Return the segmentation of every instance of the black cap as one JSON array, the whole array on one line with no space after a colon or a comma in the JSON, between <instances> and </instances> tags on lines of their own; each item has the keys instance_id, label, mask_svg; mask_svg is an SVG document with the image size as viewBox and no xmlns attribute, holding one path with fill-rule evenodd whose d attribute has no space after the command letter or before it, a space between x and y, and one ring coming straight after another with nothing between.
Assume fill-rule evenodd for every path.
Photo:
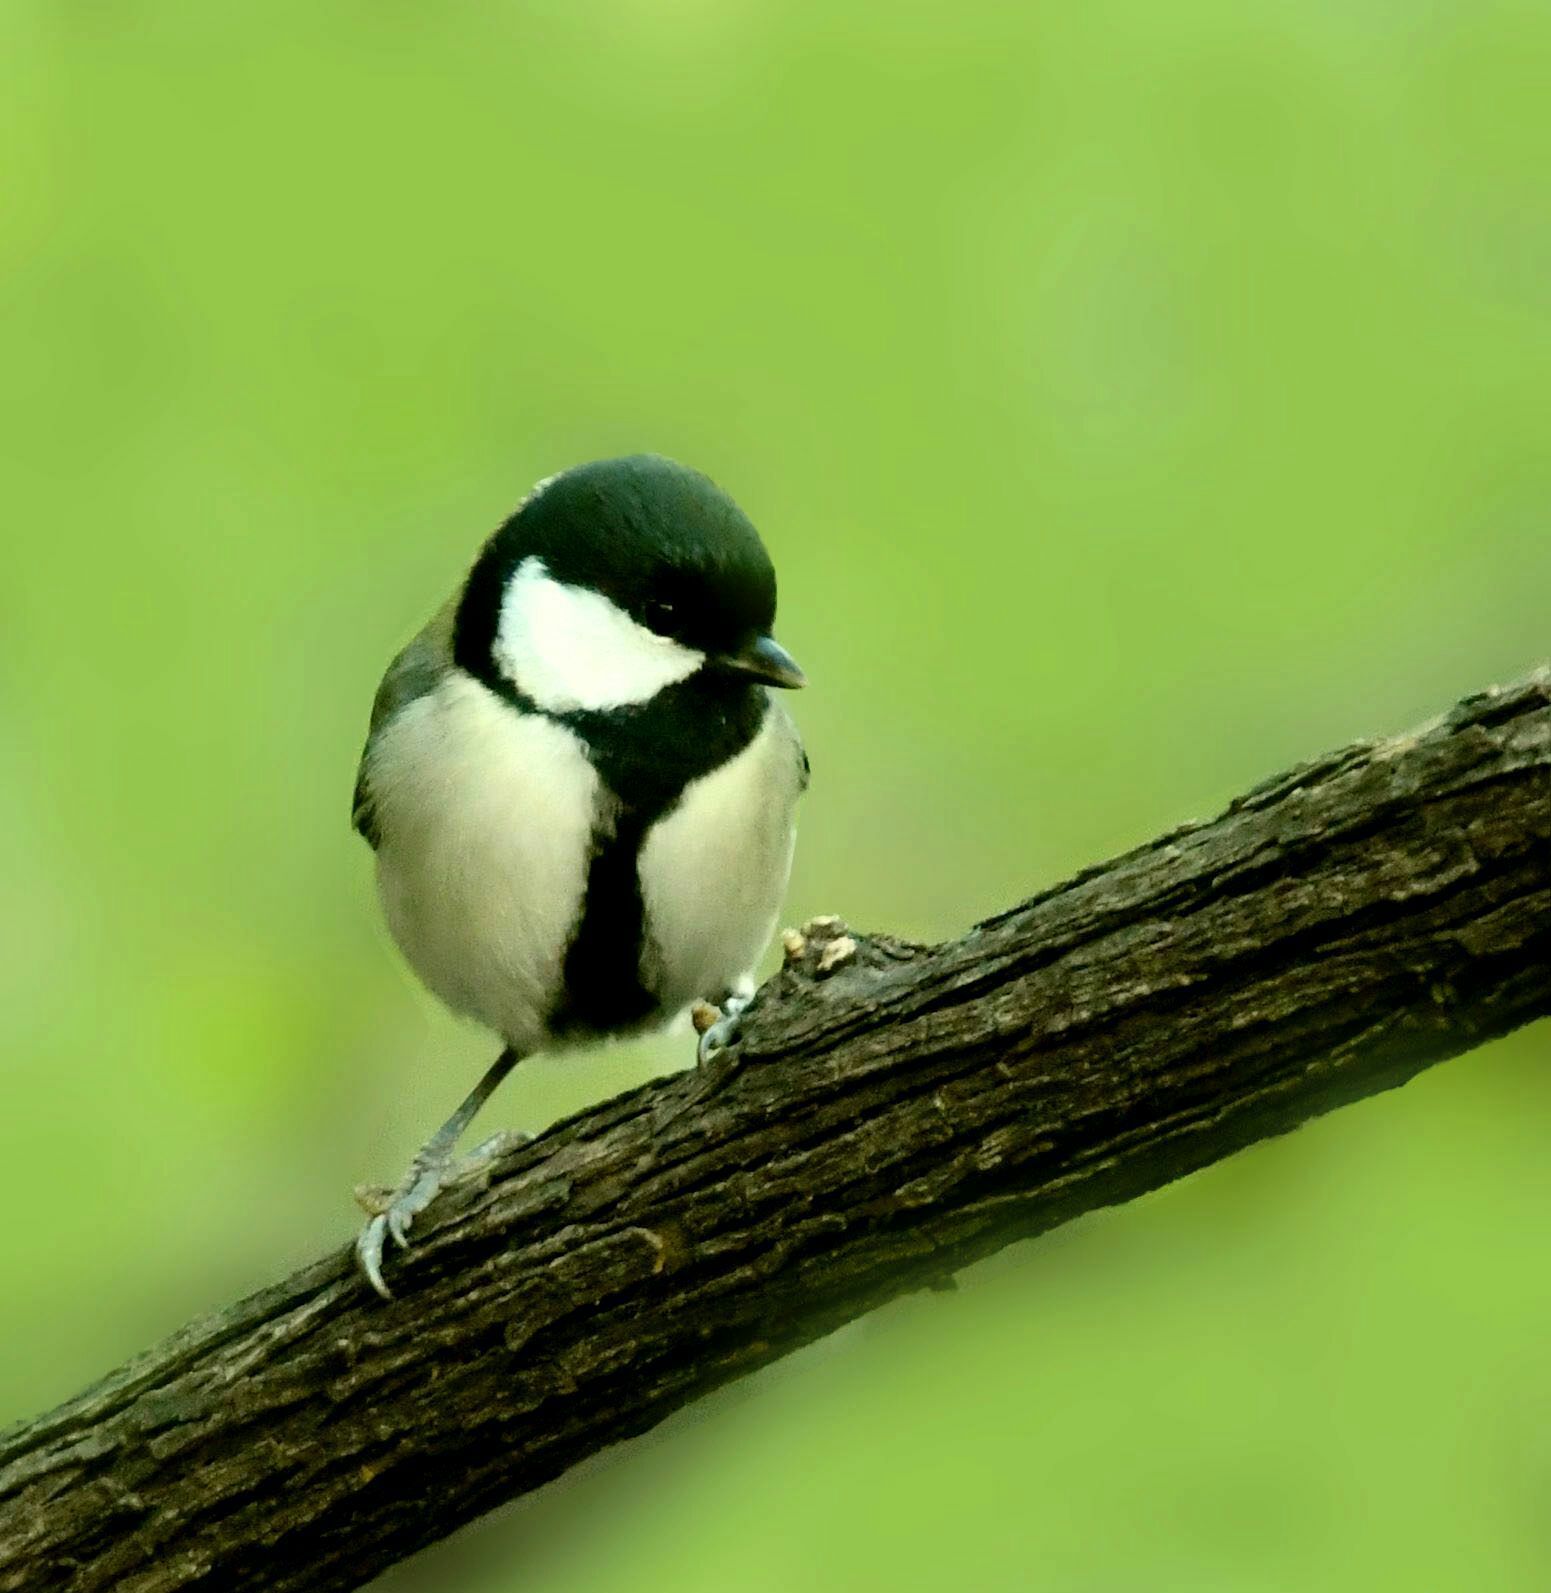
<instances>
[{"instance_id":1,"label":"black cap","mask_svg":"<svg viewBox=\"0 0 1551 1593\"><path fill-rule=\"evenodd\" d=\"M773 627L776 604L776 575L757 531L732 499L705 475L661 456L645 454L591 462L570 469L544 482L488 540L469 576L459 608L454 643L456 661L481 679L487 674L506 584L524 559L541 558L552 579L600 592L642 625L711 656L743 654Z\"/></svg>"}]
</instances>

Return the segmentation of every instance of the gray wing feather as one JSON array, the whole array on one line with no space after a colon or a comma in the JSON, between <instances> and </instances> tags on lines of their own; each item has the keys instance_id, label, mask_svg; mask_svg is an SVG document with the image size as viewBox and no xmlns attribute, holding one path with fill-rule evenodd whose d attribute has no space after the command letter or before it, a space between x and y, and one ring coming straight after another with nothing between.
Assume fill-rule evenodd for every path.
<instances>
[{"instance_id":1,"label":"gray wing feather","mask_svg":"<svg viewBox=\"0 0 1551 1593\"><path fill-rule=\"evenodd\" d=\"M373 701L367 738L359 764L352 806L352 825L375 850L381 839L373 804L369 776L370 757L377 737L408 705L430 694L452 670L452 632L457 604L450 602L390 663Z\"/></svg>"}]
</instances>

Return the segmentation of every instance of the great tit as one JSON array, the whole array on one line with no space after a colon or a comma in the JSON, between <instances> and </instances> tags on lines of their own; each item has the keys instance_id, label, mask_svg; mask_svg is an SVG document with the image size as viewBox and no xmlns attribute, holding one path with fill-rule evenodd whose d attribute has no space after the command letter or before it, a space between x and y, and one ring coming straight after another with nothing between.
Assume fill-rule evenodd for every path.
<instances>
[{"instance_id":1,"label":"great tit","mask_svg":"<svg viewBox=\"0 0 1551 1593\"><path fill-rule=\"evenodd\" d=\"M392 936L421 981L449 1007L495 1031L505 1047L470 1095L420 1151L397 1188L362 1198L372 1213L355 1246L366 1279L386 1298L382 1267L386 1236L404 1246L414 1217L462 1170L453 1148L483 1103L522 1057L658 1028L699 1000L720 1008L721 1018L701 1039L702 1059L729 1040L780 908L792 861L795 805L808 780L808 760L790 717L768 689L802 687L804 674L774 638L776 575L757 531L728 495L701 473L655 455L583 463L539 483L483 546L459 591L390 664L375 698L354 796L353 823L375 851L379 893Z\"/></svg>"}]
</instances>

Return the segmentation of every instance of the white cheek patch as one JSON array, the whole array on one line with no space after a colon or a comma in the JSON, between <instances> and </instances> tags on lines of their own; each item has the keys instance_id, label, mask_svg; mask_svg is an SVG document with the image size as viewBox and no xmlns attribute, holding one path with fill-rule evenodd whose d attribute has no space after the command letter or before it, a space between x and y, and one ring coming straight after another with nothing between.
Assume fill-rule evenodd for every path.
<instances>
[{"instance_id":1,"label":"white cheek patch","mask_svg":"<svg viewBox=\"0 0 1551 1593\"><path fill-rule=\"evenodd\" d=\"M607 709L647 701L662 688L687 678L704 662L704 655L642 627L600 593L554 581L539 558L523 560L508 582L492 656L503 675L540 707L553 712Z\"/></svg>"}]
</instances>

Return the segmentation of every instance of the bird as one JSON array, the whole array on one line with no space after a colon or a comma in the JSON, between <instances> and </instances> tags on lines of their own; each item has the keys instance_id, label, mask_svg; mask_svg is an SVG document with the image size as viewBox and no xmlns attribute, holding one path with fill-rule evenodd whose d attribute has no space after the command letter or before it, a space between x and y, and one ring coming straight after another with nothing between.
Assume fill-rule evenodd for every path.
<instances>
[{"instance_id":1,"label":"bird","mask_svg":"<svg viewBox=\"0 0 1551 1593\"><path fill-rule=\"evenodd\" d=\"M774 930L792 866L797 801L809 782L809 761L792 718L772 690L805 686L804 672L773 636L777 577L759 533L731 497L703 473L652 453L580 463L538 482L483 544L457 591L390 663L374 699L353 799L353 825L374 851L378 893L389 931L417 978L449 1009L492 1030L503 1049L475 1087L423 1146L396 1188L359 1195L370 1215L356 1242L357 1263L373 1289L391 1299L383 1271L387 1239L404 1248L414 1220L447 1185L469 1176L511 1136L496 1136L460 1162L454 1148L486 1100L522 1059L659 1029L702 1002L701 1062L735 1042L755 967Z\"/></svg>"}]
</instances>

